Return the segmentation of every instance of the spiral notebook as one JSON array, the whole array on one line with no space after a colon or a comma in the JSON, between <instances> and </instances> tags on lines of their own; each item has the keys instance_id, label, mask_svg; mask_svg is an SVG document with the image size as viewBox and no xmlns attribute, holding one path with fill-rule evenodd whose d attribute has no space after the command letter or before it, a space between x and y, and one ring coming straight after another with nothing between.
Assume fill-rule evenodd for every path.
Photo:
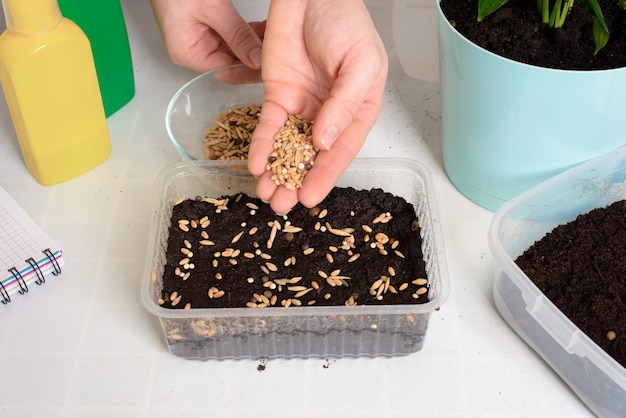
<instances>
[{"instance_id":1,"label":"spiral notebook","mask_svg":"<svg viewBox=\"0 0 626 418\"><path fill-rule=\"evenodd\" d=\"M47 278L51 276L58 276L64 263L62 249L26 212L0 185L0 302L5 305L11 302L14 295L24 295L34 288L45 283Z\"/></svg>"}]
</instances>

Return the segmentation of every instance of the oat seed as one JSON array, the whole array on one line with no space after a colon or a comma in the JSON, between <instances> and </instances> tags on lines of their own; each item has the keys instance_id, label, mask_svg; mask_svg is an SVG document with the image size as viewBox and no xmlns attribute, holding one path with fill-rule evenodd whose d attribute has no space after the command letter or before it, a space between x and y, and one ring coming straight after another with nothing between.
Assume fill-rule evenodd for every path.
<instances>
[{"instance_id":1,"label":"oat seed","mask_svg":"<svg viewBox=\"0 0 626 418\"><path fill-rule=\"evenodd\" d=\"M213 160L238 160L247 159L247 155L252 136L257 124L261 109L261 105L251 104L236 109L232 109L225 113L218 116L214 121L214 126L208 128L205 137L205 150L208 159Z\"/></svg>"},{"instance_id":2,"label":"oat seed","mask_svg":"<svg viewBox=\"0 0 626 418\"><path fill-rule=\"evenodd\" d=\"M314 289L310 288L305 288L307 289L297 292L294 296L295 298L299 298L305 295Z\"/></svg>"},{"instance_id":3,"label":"oat seed","mask_svg":"<svg viewBox=\"0 0 626 418\"><path fill-rule=\"evenodd\" d=\"M237 243L240 239L244 232L245 231L242 231L235 235L231 241L232 244Z\"/></svg>"}]
</instances>

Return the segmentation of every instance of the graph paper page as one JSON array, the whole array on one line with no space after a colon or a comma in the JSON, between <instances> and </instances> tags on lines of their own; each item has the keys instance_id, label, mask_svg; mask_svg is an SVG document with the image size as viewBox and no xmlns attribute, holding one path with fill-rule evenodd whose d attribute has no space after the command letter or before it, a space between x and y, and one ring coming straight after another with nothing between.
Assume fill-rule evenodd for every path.
<instances>
[{"instance_id":1,"label":"graph paper page","mask_svg":"<svg viewBox=\"0 0 626 418\"><path fill-rule=\"evenodd\" d=\"M12 275L7 271L13 267L21 270L29 266L26 260L32 257L36 262L46 256L41 252L48 248L53 252L59 249L58 245L23 209L0 185L0 279L4 280Z\"/></svg>"}]
</instances>

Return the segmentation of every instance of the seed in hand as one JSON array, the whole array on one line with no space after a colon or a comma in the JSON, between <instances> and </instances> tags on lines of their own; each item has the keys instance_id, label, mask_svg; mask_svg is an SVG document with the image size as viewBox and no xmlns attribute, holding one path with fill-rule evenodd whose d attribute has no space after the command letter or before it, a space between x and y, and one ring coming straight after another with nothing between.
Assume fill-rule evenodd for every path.
<instances>
[{"instance_id":1,"label":"seed in hand","mask_svg":"<svg viewBox=\"0 0 626 418\"><path fill-rule=\"evenodd\" d=\"M289 115L287 121L274 136L274 149L268 160L265 170L273 172L271 178L277 185L284 185L287 189L292 190L301 187L305 176L314 164L314 160L316 155L319 150L313 145L312 134L312 128L314 121L304 121L300 115Z\"/></svg>"}]
</instances>

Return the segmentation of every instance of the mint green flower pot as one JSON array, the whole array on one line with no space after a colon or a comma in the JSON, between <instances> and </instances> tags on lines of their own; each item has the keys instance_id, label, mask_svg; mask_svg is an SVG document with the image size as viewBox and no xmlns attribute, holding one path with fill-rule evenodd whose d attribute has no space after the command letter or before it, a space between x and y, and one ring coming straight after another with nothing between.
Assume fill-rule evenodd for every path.
<instances>
[{"instance_id":1,"label":"mint green flower pot","mask_svg":"<svg viewBox=\"0 0 626 418\"><path fill-rule=\"evenodd\" d=\"M597 71L577 71L548 69L524 64L500 57L477 46L466 39L453 28L443 14L437 0L439 25L441 98L442 110L442 149L444 166L449 179L461 193L481 206L494 211L507 201L530 188L577 164L626 144L626 68Z\"/></svg>"}]
</instances>

